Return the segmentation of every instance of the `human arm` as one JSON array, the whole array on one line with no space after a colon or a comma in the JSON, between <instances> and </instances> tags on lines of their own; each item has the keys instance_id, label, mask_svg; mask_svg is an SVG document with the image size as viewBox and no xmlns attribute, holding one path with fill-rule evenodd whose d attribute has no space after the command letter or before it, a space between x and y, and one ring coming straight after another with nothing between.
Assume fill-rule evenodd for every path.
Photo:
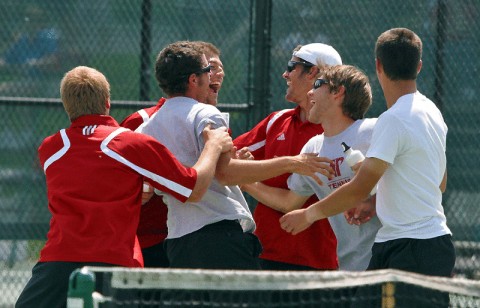
<instances>
[{"instance_id":1,"label":"human arm","mask_svg":"<svg viewBox=\"0 0 480 308\"><path fill-rule=\"evenodd\" d=\"M357 174L350 182L343 185L328 196L310 206L306 209L301 209L290 212L280 218L281 227L289 233L296 234L306 229L314 222L323 218L329 217L345 211L350 208L354 207L359 202L368 198L369 194L373 188L389 166L388 162L375 158L368 157L364 160Z\"/></svg>"},{"instance_id":2,"label":"human arm","mask_svg":"<svg viewBox=\"0 0 480 308\"><path fill-rule=\"evenodd\" d=\"M259 182L254 183L242 185L242 190L248 193L253 197L263 204L275 210L285 213L287 213L293 210L301 208L301 207L310 196L301 196L290 190L281 188L273 187L264 184Z\"/></svg>"},{"instance_id":3,"label":"human arm","mask_svg":"<svg viewBox=\"0 0 480 308\"><path fill-rule=\"evenodd\" d=\"M447 173L446 169L442 180L442 181L440 185L440 189L443 194L446 190L447 182Z\"/></svg>"},{"instance_id":4,"label":"human arm","mask_svg":"<svg viewBox=\"0 0 480 308\"><path fill-rule=\"evenodd\" d=\"M205 145L196 163L192 168L196 170L197 174L197 180L190 196L187 200L187 202L196 202L200 201L210 185L212 180L215 175L216 166L220 156L230 156L230 152L233 146L233 143L231 138L227 131L226 127L222 127L212 130L209 124L207 125L202 133L205 143Z\"/></svg>"},{"instance_id":5,"label":"human arm","mask_svg":"<svg viewBox=\"0 0 480 308\"><path fill-rule=\"evenodd\" d=\"M263 160L247 160L231 159L230 155L222 154L217 165L215 176L220 183L224 185L238 185L257 182L277 176L286 173L295 173L310 176L320 185L324 185L316 173L320 173L330 178L333 171L331 164L333 163L330 159L323 157L319 157L315 154L310 153L293 156L286 156Z\"/></svg>"}]
</instances>

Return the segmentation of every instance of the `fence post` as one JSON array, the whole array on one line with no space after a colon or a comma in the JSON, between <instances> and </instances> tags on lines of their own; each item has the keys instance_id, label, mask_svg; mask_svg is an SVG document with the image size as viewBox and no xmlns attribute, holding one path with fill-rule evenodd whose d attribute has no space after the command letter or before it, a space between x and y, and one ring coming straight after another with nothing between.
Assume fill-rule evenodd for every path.
<instances>
[{"instance_id":1,"label":"fence post","mask_svg":"<svg viewBox=\"0 0 480 308\"><path fill-rule=\"evenodd\" d=\"M80 269L77 269L70 274L69 283L68 293L67 300L67 308L94 308L93 303L93 294L95 286L95 275L91 272L84 268Z\"/></svg>"},{"instance_id":2,"label":"fence post","mask_svg":"<svg viewBox=\"0 0 480 308\"><path fill-rule=\"evenodd\" d=\"M141 48L140 63L140 78L139 85L140 89L139 98L140 101L146 101L150 100L149 95L150 89L151 65L150 61L151 49L151 27L152 5L151 0L143 0L142 5L141 27L140 50Z\"/></svg>"},{"instance_id":3,"label":"fence post","mask_svg":"<svg viewBox=\"0 0 480 308\"><path fill-rule=\"evenodd\" d=\"M270 112L270 80L271 36L272 0L255 0L255 7L254 51L253 68L253 83L252 87L253 91L253 101L251 121L253 121L253 125L257 123L265 117Z\"/></svg>"}]
</instances>

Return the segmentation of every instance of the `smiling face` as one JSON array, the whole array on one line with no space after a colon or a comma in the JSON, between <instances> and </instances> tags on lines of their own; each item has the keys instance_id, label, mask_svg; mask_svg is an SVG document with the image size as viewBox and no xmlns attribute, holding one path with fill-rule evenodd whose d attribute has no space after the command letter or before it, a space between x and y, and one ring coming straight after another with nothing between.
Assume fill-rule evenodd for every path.
<instances>
[{"instance_id":1,"label":"smiling face","mask_svg":"<svg viewBox=\"0 0 480 308\"><path fill-rule=\"evenodd\" d=\"M308 99L308 120L312 123L321 124L326 117L329 117L336 105L328 83L319 82L319 88L312 88L308 91L307 95Z\"/></svg>"},{"instance_id":2,"label":"smiling face","mask_svg":"<svg viewBox=\"0 0 480 308\"><path fill-rule=\"evenodd\" d=\"M287 101L295 103L302 106L307 105L307 98L306 94L312 87L312 80L308 76L308 69L311 69L311 67L306 66L299 62L306 62L298 57L293 56L290 61L297 62L289 72L290 68L286 69L282 75L282 77L287 81L287 88L285 98Z\"/></svg>"},{"instance_id":3,"label":"smiling face","mask_svg":"<svg viewBox=\"0 0 480 308\"><path fill-rule=\"evenodd\" d=\"M225 73L224 74L223 64L218 55L214 55L209 58L209 64L211 67L210 80L209 89L210 87L209 93L205 102L207 104L211 105L216 106L218 101L218 94L222 86Z\"/></svg>"}]
</instances>

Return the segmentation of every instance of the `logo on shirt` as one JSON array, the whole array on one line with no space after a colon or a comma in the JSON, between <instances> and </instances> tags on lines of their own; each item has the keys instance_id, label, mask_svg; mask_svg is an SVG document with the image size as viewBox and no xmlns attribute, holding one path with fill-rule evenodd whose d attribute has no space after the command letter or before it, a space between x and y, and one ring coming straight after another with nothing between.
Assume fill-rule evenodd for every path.
<instances>
[{"instance_id":1,"label":"logo on shirt","mask_svg":"<svg viewBox=\"0 0 480 308\"><path fill-rule=\"evenodd\" d=\"M97 126L98 125L91 125L89 126L85 126L82 131L82 134L86 136L89 135L93 134Z\"/></svg>"},{"instance_id":2,"label":"logo on shirt","mask_svg":"<svg viewBox=\"0 0 480 308\"><path fill-rule=\"evenodd\" d=\"M344 157L339 157L334 159L333 158L333 163L331 167L333 168L334 172L334 176L333 180L328 182L328 184L329 188L333 190L337 188L338 188L344 184L349 182L352 179L349 176L343 177L342 176L340 167L344 161Z\"/></svg>"},{"instance_id":3,"label":"logo on shirt","mask_svg":"<svg viewBox=\"0 0 480 308\"><path fill-rule=\"evenodd\" d=\"M283 132L282 134L277 137L277 140L285 140L285 136Z\"/></svg>"}]
</instances>

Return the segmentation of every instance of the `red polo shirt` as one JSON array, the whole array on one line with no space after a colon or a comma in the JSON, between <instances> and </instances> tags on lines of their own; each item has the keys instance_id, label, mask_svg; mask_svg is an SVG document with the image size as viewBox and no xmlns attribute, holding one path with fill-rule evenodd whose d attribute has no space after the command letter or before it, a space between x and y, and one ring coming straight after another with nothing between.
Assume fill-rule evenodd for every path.
<instances>
[{"instance_id":1,"label":"red polo shirt","mask_svg":"<svg viewBox=\"0 0 480 308\"><path fill-rule=\"evenodd\" d=\"M93 262L109 263L124 266L134 266L133 251L141 204L142 183L145 179L156 188L169 193L182 201L188 199L195 184L197 176L194 169L184 167L167 149L152 137L121 128L112 117L99 115L83 116L72 122L71 126L45 139L38 149L40 161L45 171L48 193L49 209L52 215L46 243L40 254L40 261Z\"/></svg>"},{"instance_id":2,"label":"red polo shirt","mask_svg":"<svg viewBox=\"0 0 480 308\"><path fill-rule=\"evenodd\" d=\"M336 239L327 219L323 219L314 223L310 228L294 236L282 230L280 226L279 219L283 214L258 202L254 212L254 218L257 225L255 233L259 238L263 248L261 258L278 262L307 266L319 269L338 269L336 250ZM308 140L314 136L323 133L321 125L308 122L302 122L300 118L300 107L293 109L287 109L273 113L256 125L253 129L238 137L234 141L236 148L248 147L256 159L262 160L282 156L297 155ZM264 184L274 187L288 189L287 180L290 174L283 175L263 181ZM313 195L304 205L304 208L319 200Z\"/></svg>"}]
</instances>

